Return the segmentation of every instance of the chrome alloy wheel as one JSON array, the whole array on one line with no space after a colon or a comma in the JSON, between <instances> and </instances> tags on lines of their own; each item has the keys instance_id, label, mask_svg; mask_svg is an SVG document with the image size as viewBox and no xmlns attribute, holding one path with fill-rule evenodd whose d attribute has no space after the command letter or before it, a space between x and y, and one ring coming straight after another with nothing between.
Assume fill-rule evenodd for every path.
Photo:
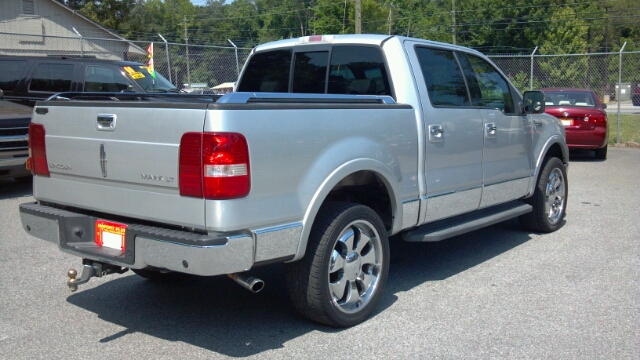
<instances>
[{"instance_id":1,"label":"chrome alloy wheel","mask_svg":"<svg viewBox=\"0 0 640 360\"><path fill-rule=\"evenodd\" d=\"M561 220L563 212L565 206L566 192L565 180L561 170L557 168L554 168L548 178L545 194L545 213L547 216L549 223L553 225L557 223Z\"/></svg>"},{"instance_id":2,"label":"chrome alloy wheel","mask_svg":"<svg viewBox=\"0 0 640 360\"><path fill-rule=\"evenodd\" d=\"M333 249L329 265L329 290L332 297L332 301L336 308L345 313L353 313L357 311L369 301L377 288L383 260L383 255L380 237L373 224L364 220L357 220L345 227L338 237Z\"/></svg>"}]
</instances>

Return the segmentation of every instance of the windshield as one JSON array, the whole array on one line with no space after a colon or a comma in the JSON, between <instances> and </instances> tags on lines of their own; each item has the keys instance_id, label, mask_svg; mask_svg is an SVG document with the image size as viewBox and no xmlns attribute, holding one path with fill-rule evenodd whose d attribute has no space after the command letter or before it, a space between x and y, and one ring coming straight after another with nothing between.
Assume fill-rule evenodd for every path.
<instances>
[{"instance_id":1,"label":"windshield","mask_svg":"<svg viewBox=\"0 0 640 360\"><path fill-rule=\"evenodd\" d=\"M545 106L565 106L588 107L595 107L596 103L592 93L586 92L549 92L545 91Z\"/></svg>"},{"instance_id":2,"label":"windshield","mask_svg":"<svg viewBox=\"0 0 640 360\"><path fill-rule=\"evenodd\" d=\"M141 65L128 65L122 67L128 77L132 79L147 92L178 92L175 86L169 82L169 81L156 71L155 72L155 77L151 74L147 66Z\"/></svg>"}]
</instances>

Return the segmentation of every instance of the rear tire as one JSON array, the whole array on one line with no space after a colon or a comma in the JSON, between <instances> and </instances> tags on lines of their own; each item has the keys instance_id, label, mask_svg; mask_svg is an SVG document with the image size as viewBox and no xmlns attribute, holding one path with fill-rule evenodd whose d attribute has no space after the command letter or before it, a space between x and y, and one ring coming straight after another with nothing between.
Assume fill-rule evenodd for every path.
<instances>
[{"instance_id":1,"label":"rear tire","mask_svg":"<svg viewBox=\"0 0 640 360\"><path fill-rule=\"evenodd\" d=\"M608 145L605 145L605 147L601 148L595 150L595 158L597 159L604 160L608 157L607 156Z\"/></svg>"},{"instance_id":2,"label":"rear tire","mask_svg":"<svg viewBox=\"0 0 640 360\"><path fill-rule=\"evenodd\" d=\"M549 233L557 230L562 226L566 211L568 189L568 185L566 171L564 164L559 158L551 157L544 160L542 168L534 194L534 195L526 201L533 206L533 211L527 214L520 216L519 220L526 228L535 232Z\"/></svg>"},{"instance_id":3,"label":"rear tire","mask_svg":"<svg viewBox=\"0 0 640 360\"><path fill-rule=\"evenodd\" d=\"M379 302L387 280L389 265L389 249L387 233L383 223L377 213L364 205L335 202L323 205L312 227L305 255L301 260L287 265L286 272L287 288L293 304L298 313L311 320L332 326L341 327L353 326L367 319Z\"/></svg>"}]
</instances>

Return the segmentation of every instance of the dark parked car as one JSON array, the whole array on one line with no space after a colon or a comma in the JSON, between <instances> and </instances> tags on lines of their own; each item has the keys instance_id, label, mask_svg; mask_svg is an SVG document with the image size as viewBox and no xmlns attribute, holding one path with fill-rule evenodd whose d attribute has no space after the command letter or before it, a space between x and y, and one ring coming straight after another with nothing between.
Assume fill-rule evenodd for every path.
<instances>
[{"instance_id":1,"label":"dark parked car","mask_svg":"<svg viewBox=\"0 0 640 360\"><path fill-rule=\"evenodd\" d=\"M4 93L7 100L18 102L31 106L38 100L45 99L56 93L67 92L177 92L177 88L156 71L153 77L146 65L139 63L127 61L112 61L89 58L0 56L0 88Z\"/></svg>"},{"instance_id":2,"label":"dark parked car","mask_svg":"<svg viewBox=\"0 0 640 360\"><path fill-rule=\"evenodd\" d=\"M565 127L566 135L566 141L569 149L582 149L595 150L595 156L599 159L606 159L608 144L608 136L607 115L605 111L606 105L601 103L597 96L592 90L584 89L562 88L550 88L541 90L545 95L546 113L555 116L562 122Z\"/></svg>"},{"instance_id":3,"label":"dark parked car","mask_svg":"<svg viewBox=\"0 0 640 360\"><path fill-rule=\"evenodd\" d=\"M36 101L45 99L57 93L68 92L179 92L172 84L158 73L151 74L146 65L134 62L101 60L89 58L0 56L0 92L3 98L0 102L0 177L13 177L20 181L29 181L31 173L24 167L28 156L28 132L32 108Z\"/></svg>"},{"instance_id":4,"label":"dark parked car","mask_svg":"<svg viewBox=\"0 0 640 360\"><path fill-rule=\"evenodd\" d=\"M28 131L32 109L27 106L15 103L2 99L3 95L0 89L0 178L7 177L12 177L19 181L28 181L31 177L31 172L26 169L25 164L28 154Z\"/></svg>"}]
</instances>

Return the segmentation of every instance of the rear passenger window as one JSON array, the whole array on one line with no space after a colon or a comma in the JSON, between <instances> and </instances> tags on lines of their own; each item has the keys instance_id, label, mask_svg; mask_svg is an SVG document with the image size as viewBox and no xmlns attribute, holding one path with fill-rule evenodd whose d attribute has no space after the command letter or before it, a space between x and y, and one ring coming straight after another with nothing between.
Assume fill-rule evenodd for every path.
<instances>
[{"instance_id":1,"label":"rear passenger window","mask_svg":"<svg viewBox=\"0 0 640 360\"><path fill-rule=\"evenodd\" d=\"M291 50L278 50L255 54L247 64L247 68L237 89L240 92L288 92L289 76L292 54Z\"/></svg>"},{"instance_id":2,"label":"rear passenger window","mask_svg":"<svg viewBox=\"0 0 640 360\"><path fill-rule=\"evenodd\" d=\"M322 52L313 52L295 53L293 88L292 92L297 93L325 93L325 83L328 58L328 54L327 50Z\"/></svg>"},{"instance_id":3,"label":"rear passenger window","mask_svg":"<svg viewBox=\"0 0 640 360\"><path fill-rule=\"evenodd\" d=\"M328 91L329 94L355 94L378 95L387 95L391 96L391 92L384 60L379 48L374 47L360 46L333 46L332 51L329 76Z\"/></svg>"},{"instance_id":4,"label":"rear passenger window","mask_svg":"<svg viewBox=\"0 0 640 360\"><path fill-rule=\"evenodd\" d=\"M14 90L20 80L23 73L27 65L27 61L21 60L0 60L0 69L3 69L0 72L0 88L5 92L9 92Z\"/></svg>"},{"instance_id":5,"label":"rear passenger window","mask_svg":"<svg viewBox=\"0 0 640 360\"><path fill-rule=\"evenodd\" d=\"M74 69L74 65L70 64L40 64L34 73L30 84L29 91L54 92L63 92L70 91L71 89L72 78Z\"/></svg>"},{"instance_id":6,"label":"rear passenger window","mask_svg":"<svg viewBox=\"0 0 640 360\"><path fill-rule=\"evenodd\" d=\"M88 66L85 74L84 91L87 92L119 92L128 90L131 86L121 73L120 71L109 67L93 66Z\"/></svg>"},{"instance_id":7,"label":"rear passenger window","mask_svg":"<svg viewBox=\"0 0 640 360\"><path fill-rule=\"evenodd\" d=\"M424 79L426 84L429 97L433 106L470 106L469 96L463 75L453 51L440 50L417 47L416 52Z\"/></svg>"}]
</instances>

